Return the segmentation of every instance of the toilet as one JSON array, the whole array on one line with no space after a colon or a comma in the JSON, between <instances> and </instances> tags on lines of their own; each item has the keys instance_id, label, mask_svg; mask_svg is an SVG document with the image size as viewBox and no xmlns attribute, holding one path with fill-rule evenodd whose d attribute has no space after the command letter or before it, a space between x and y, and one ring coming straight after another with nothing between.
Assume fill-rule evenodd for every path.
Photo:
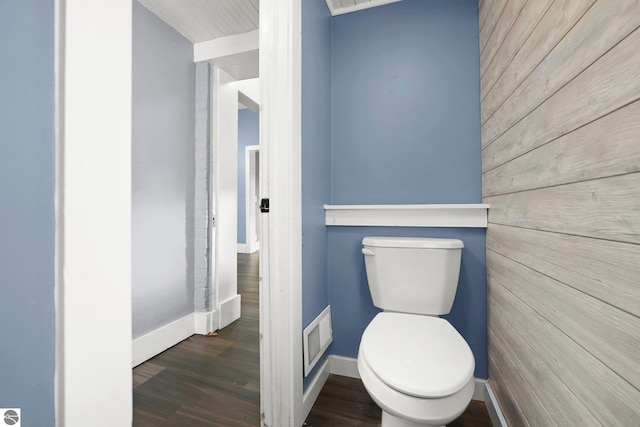
<instances>
[{"instance_id":1,"label":"toilet","mask_svg":"<svg viewBox=\"0 0 640 427\"><path fill-rule=\"evenodd\" d=\"M365 237L362 242L368 283L374 306L384 309L367 326L362 336L357 359L357 365L363 384L372 398L382 409L382 427L443 426L457 418L468 406L474 391L474 357L468 344L450 323L437 316L449 313L454 300L458 282L463 241L454 239L395 237Z\"/></svg>"}]
</instances>

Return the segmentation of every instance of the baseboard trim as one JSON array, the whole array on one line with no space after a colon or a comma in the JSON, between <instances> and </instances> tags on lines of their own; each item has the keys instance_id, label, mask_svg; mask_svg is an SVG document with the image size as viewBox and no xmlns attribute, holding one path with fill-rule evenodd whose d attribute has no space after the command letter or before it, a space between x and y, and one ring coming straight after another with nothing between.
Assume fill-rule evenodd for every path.
<instances>
[{"instance_id":1,"label":"baseboard trim","mask_svg":"<svg viewBox=\"0 0 640 427\"><path fill-rule=\"evenodd\" d=\"M303 396L303 419L306 419L312 408L330 374L330 368L331 360L329 355L324 361L317 370L316 374L304 393Z\"/></svg>"},{"instance_id":2,"label":"baseboard trim","mask_svg":"<svg viewBox=\"0 0 640 427\"><path fill-rule=\"evenodd\" d=\"M329 355L328 359L330 363L330 373L332 374L344 376L352 378L360 378L359 372L357 366L357 360L353 358L335 355Z\"/></svg>"},{"instance_id":3,"label":"baseboard trim","mask_svg":"<svg viewBox=\"0 0 640 427\"><path fill-rule=\"evenodd\" d=\"M485 403L490 417L492 422L493 426L500 427L508 427L508 424L501 411L500 407L489 383L487 382L485 386Z\"/></svg>"},{"instance_id":4,"label":"baseboard trim","mask_svg":"<svg viewBox=\"0 0 640 427\"><path fill-rule=\"evenodd\" d=\"M194 314L192 313L159 328L132 341L132 366L134 367L142 363L189 337L195 333Z\"/></svg>"},{"instance_id":5,"label":"baseboard trim","mask_svg":"<svg viewBox=\"0 0 640 427\"><path fill-rule=\"evenodd\" d=\"M195 333L198 334L205 335L211 332L216 331L220 328L219 316L218 309L210 312L194 312L194 319Z\"/></svg>"},{"instance_id":6,"label":"baseboard trim","mask_svg":"<svg viewBox=\"0 0 640 427\"><path fill-rule=\"evenodd\" d=\"M234 321L240 318L241 314L241 295L237 293L237 295L220 304L219 311L219 329L221 329L232 323Z\"/></svg>"},{"instance_id":7,"label":"baseboard trim","mask_svg":"<svg viewBox=\"0 0 640 427\"><path fill-rule=\"evenodd\" d=\"M250 253L248 250L248 245L245 243L238 243L237 246L237 253L246 254Z\"/></svg>"}]
</instances>

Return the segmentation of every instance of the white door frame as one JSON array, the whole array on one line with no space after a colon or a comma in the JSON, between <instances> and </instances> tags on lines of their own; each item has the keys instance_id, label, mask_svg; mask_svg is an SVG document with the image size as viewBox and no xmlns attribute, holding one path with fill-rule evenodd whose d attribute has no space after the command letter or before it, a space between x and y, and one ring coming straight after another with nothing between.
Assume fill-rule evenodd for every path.
<instances>
[{"instance_id":1,"label":"white door frame","mask_svg":"<svg viewBox=\"0 0 640 427\"><path fill-rule=\"evenodd\" d=\"M56 100L56 323L55 399L56 425L68 427L132 425L131 224L132 18L132 0L56 0L55 62Z\"/></svg>"},{"instance_id":2,"label":"white door frame","mask_svg":"<svg viewBox=\"0 0 640 427\"><path fill-rule=\"evenodd\" d=\"M260 0L260 77L261 95L260 134L261 156L260 175L261 197L270 199L270 213L262 215L260 264L261 268L260 317L261 349L261 413L262 425L268 427L297 427L303 424L302 353L301 238L301 0Z\"/></svg>"},{"instance_id":3,"label":"white door frame","mask_svg":"<svg viewBox=\"0 0 640 427\"><path fill-rule=\"evenodd\" d=\"M56 203L56 424L64 427L105 426L130 426L132 418L131 323L131 102L132 0L56 0ZM300 57L301 17L299 0L262 0L260 6L261 129L261 196L271 198L271 212L262 216L261 260L262 290L260 297L261 315L261 415L263 427L299 427L302 423L301 266L300 109Z\"/></svg>"},{"instance_id":4,"label":"white door frame","mask_svg":"<svg viewBox=\"0 0 640 427\"><path fill-rule=\"evenodd\" d=\"M257 204L255 198L259 198L259 188L256 188L255 183L258 171L259 174L259 165L256 172L256 162L259 158L259 145L245 147L245 227L246 253L253 253L259 250L259 240L257 232L257 227L256 220L258 212Z\"/></svg>"}]
</instances>

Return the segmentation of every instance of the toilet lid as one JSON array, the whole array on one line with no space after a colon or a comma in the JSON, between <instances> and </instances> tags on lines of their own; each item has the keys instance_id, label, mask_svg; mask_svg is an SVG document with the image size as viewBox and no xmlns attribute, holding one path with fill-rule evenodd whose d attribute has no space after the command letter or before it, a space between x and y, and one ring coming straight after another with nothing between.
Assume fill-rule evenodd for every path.
<instances>
[{"instance_id":1,"label":"toilet lid","mask_svg":"<svg viewBox=\"0 0 640 427\"><path fill-rule=\"evenodd\" d=\"M446 320L436 317L397 313L382 312L378 314L367 327L362 337L360 348L360 355L378 377L391 388L408 395L425 398L436 398L448 396L461 390L472 377L475 365L474 357L468 345L457 331Z\"/></svg>"}]
</instances>

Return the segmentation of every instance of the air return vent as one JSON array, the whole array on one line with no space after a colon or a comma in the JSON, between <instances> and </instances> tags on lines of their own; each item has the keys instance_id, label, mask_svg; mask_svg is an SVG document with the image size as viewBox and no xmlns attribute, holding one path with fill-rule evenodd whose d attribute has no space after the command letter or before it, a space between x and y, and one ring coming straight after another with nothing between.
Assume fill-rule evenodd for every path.
<instances>
[{"instance_id":1,"label":"air return vent","mask_svg":"<svg viewBox=\"0 0 640 427\"><path fill-rule=\"evenodd\" d=\"M304 375L307 376L311 371L329 345L332 341L332 336L331 315L330 306L328 306L303 330L304 362Z\"/></svg>"}]
</instances>

